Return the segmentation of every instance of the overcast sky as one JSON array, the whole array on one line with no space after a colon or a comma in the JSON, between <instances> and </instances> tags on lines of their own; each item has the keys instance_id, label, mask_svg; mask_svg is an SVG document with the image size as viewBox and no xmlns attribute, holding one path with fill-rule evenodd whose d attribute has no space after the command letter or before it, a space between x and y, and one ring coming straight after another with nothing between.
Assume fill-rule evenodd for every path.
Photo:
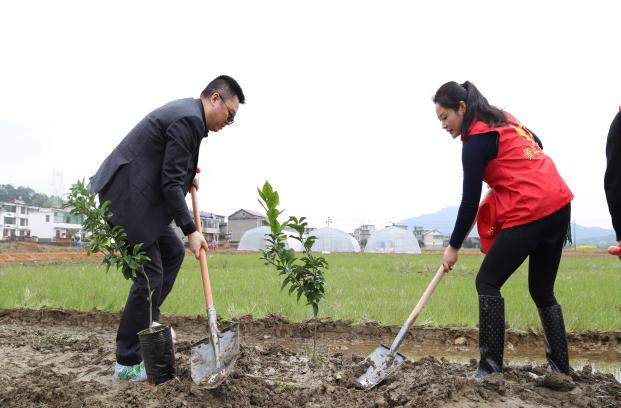
<instances>
[{"instance_id":1,"label":"overcast sky","mask_svg":"<svg viewBox=\"0 0 621 408\"><path fill-rule=\"evenodd\" d=\"M255 189L268 179L279 192L288 215L307 216L314 227L322 227L330 216L334 226L350 232L361 223L383 225L459 204L461 197L461 143L442 130L430 97L446 81L472 81L493 104L509 111L537 134L575 195L572 217L581 225L611 227L603 189L606 134L621 101L620 1L402 1L166 1L33 1L3 2L0 8L0 184L26 185L47 194L54 194L53 172L63 172L63 191L78 178L88 178L133 126L150 111L173 99L198 96L208 81L225 72L238 80L248 99L238 112L235 124L209 136L202 144L199 165L203 169L199 194L201 209L228 216L241 208L260 210Z\"/></svg>"}]
</instances>

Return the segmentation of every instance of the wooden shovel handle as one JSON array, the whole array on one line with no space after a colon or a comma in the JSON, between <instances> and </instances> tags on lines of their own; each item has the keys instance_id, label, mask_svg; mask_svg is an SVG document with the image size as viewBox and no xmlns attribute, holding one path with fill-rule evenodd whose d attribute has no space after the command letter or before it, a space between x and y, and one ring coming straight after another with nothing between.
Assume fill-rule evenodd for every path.
<instances>
[{"instance_id":1,"label":"wooden shovel handle","mask_svg":"<svg viewBox=\"0 0 621 408\"><path fill-rule=\"evenodd\" d=\"M205 249L201 246L199 253L199 259L205 299L207 305L213 305L212 291L211 288L208 267L206 253ZM200 220L200 214L195 186L192 186L191 189L192 203L194 219L196 230L202 234L202 228Z\"/></svg>"},{"instance_id":2,"label":"wooden shovel handle","mask_svg":"<svg viewBox=\"0 0 621 408\"><path fill-rule=\"evenodd\" d=\"M405 323L409 328L418 316L422 311L432 294L438 284L444 275L445 274L443 265L440 266L434 277L428 286L417 304L409 316Z\"/></svg>"}]
</instances>

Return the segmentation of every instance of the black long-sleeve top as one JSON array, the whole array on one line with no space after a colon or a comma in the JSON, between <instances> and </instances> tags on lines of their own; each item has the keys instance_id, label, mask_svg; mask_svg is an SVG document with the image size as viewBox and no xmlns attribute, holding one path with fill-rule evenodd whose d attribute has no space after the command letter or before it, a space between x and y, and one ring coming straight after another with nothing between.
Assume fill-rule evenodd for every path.
<instances>
[{"instance_id":1,"label":"black long-sleeve top","mask_svg":"<svg viewBox=\"0 0 621 408\"><path fill-rule=\"evenodd\" d=\"M498 142L499 136L497 132L490 132L480 134L472 135L463 143L462 152L463 178L463 188L462 199L453 231L449 242L452 247L456 248L460 248L474 222L478 209L479 203L481 196L483 176L485 167L488 162L496 158L498 153ZM543 149L542 143L538 137L531 132L538 145Z\"/></svg>"},{"instance_id":2,"label":"black long-sleeve top","mask_svg":"<svg viewBox=\"0 0 621 408\"><path fill-rule=\"evenodd\" d=\"M608 207L611 215L613 227L615 231L617 241L621 241L621 109L612 121L607 139L606 150L607 165L604 180L604 185Z\"/></svg>"}]
</instances>

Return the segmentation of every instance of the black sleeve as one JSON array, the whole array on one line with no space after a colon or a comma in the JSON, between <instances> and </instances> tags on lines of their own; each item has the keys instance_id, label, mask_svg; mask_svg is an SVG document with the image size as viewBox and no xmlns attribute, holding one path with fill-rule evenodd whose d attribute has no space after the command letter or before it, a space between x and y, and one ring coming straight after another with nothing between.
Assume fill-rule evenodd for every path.
<instances>
[{"instance_id":1,"label":"black sleeve","mask_svg":"<svg viewBox=\"0 0 621 408\"><path fill-rule=\"evenodd\" d=\"M450 245L455 248L460 248L475 220L481 195L484 169L488 161L493 159L497 156L498 148L498 133L494 132L473 135L464 142L462 150L463 178L463 188L462 199L455 224L450 241Z\"/></svg>"},{"instance_id":2,"label":"black sleeve","mask_svg":"<svg viewBox=\"0 0 621 408\"><path fill-rule=\"evenodd\" d=\"M607 139L606 150L607 165L604 180L604 185L607 203L612 220L613 227L615 231L617 241L621 241L621 110L615 117L611 124Z\"/></svg>"},{"instance_id":3,"label":"black sleeve","mask_svg":"<svg viewBox=\"0 0 621 408\"><path fill-rule=\"evenodd\" d=\"M533 137L535 142L539 145L540 149L544 150L543 149L543 146L541 141L535 133L531 130L527 128L527 129Z\"/></svg>"},{"instance_id":4,"label":"black sleeve","mask_svg":"<svg viewBox=\"0 0 621 408\"><path fill-rule=\"evenodd\" d=\"M544 150L543 149L543 146L541 141L533 132L532 134L536 143L539 145L540 149Z\"/></svg>"},{"instance_id":5,"label":"black sleeve","mask_svg":"<svg viewBox=\"0 0 621 408\"><path fill-rule=\"evenodd\" d=\"M197 230L185 200L184 181L188 171L192 167L191 162L193 157L193 153L197 146L195 126L189 118L182 118L172 123L167 130L167 142L162 165L161 182L161 188L168 212L172 215L176 223L181 229L186 236Z\"/></svg>"}]
</instances>

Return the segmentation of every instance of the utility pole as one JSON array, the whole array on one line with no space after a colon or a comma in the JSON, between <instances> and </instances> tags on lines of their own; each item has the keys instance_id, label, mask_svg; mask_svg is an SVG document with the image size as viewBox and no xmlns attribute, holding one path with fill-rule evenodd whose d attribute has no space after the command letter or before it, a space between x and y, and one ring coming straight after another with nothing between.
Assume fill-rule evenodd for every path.
<instances>
[{"instance_id":1,"label":"utility pole","mask_svg":"<svg viewBox=\"0 0 621 408\"><path fill-rule=\"evenodd\" d=\"M52 194L53 194L56 207L60 208L62 203L61 198L64 192L64 177L62 169L58 171L54 169L52 171L52 182L51 180L52 188Z\"/></svg>"},{"instance_id":2,"label":"utility pole","mask_svg":"<svg viewBox=\"0 0 621 408\"><path fill-rule=\"evenodd\" d=\"M573 237L574 251L577 251L576 232L576 222L574 218L573 225Z\"/></svg>"},{"instance_id":3,"label":"utility pole","mask_svg":"<svg viewBox=\"0 0 621 408\"><path fill-rule=\"evenodd\" d=\"M328 229L332 223L332 219L329 215L326 222L327 226L328 224Z\"/></svg>"}]
</instances>

